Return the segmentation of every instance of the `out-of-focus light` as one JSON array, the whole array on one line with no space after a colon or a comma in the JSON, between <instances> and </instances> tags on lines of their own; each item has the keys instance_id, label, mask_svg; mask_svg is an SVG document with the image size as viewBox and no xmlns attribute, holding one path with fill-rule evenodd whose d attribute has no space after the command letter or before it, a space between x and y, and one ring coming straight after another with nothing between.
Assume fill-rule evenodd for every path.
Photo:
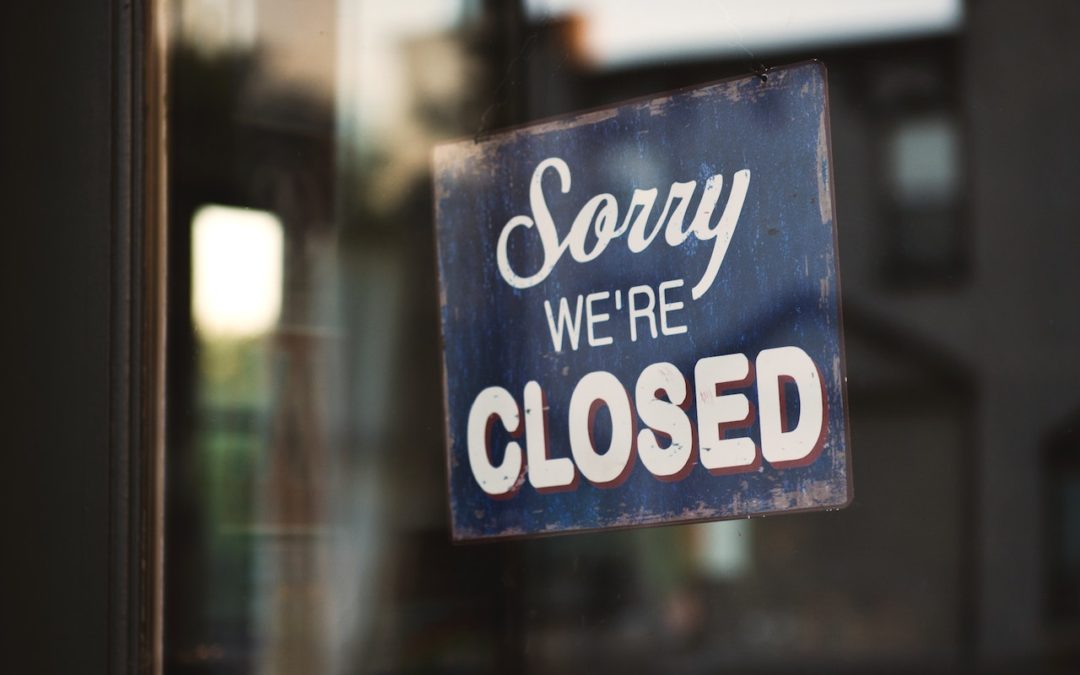
<instances>
[{"instance_id":1,"label":"out-of-focus light","mask_svg":"<svg viewBox=\"0 0 1080 675\"><path fill-rule=\"evenodd\" d=\"M177 7L174 28L179 31L179 38L206 54L212 54L223 51L252 49L256 43L257 21L257 0L186 0Z\"/></svg>"},{"instance_id":2,"label":"out-of-focus light","mask_svg":"<svg viewBox=\"0 0 1080 675\"><path fill-rule=\"evenodd\" d=\"M925 206L947 204L960 189L958 165L959 157L957 130L946 116L933 116L925 118L916 117L905 121L894 133L890 143L894 192L903 204L909 206L921 205Z\"/></svg>"},{"instance_id":3,"label":"out-of-focus light","mask_svg":"<svg viewBox=\"0 0 1080 675\"><path fill-rule=\"evenodd\" d=\"M282 289L283 229L281 222L274 214L257 210L216 205L208 205L199 209L192 222L193 238L193 294L192 307L196 327L204 336L234 338L251 337L264 333L274 326L280 314Z\"/></svg>"},{"instance_id":4,"label":"out-of-focus light","mask_svg":"<svg viewBox=\"0 0 1080 675\"><path fill-rule=\"evenodd\" d=\"M382 138L385 133L400 129L413 103L415 73L409 73L407 47L410 41L425 37L432 38L461 24L466 8L466 0L409 0L402 2L386 2L382 0L338 0L337 11L339 32L338 39L337 80L339 116L344 132L353 134L353 141ZM458 65L451 60L436 66L441 72L438 76L454 82L459 78L455 70ZM420 77L432 75L420 72Z\"/></svg>"},{"instance_id":5,"label":"out-of-focus light","mask_svg":"<svg viewBox=\"0 0 1080 675\"><path fill-rule=\"evenodd\" d=\"M752 533L751 520L733 520L723 522L709 523L700 526L699 555L699 567L706 576L721 580L732 580L743 576L749 571L752 561L751 543Z\"/></svg>"},{"instance_id":6,"label":"out-of-focus light","mask_svg":"<svg viewBox=\"0 0 1080 675\"><path fill-rule=\"evenodd\" d=\"M956 30L963 21L962 0L761 0L753 2L742 0L527 0L528 13L534 18L571 14L582 18L582 49L597 67L612 68L650 61L708 56L734 55L746 59L780 51L911 36L942 34Z\"/></svg>"}]
</instances>

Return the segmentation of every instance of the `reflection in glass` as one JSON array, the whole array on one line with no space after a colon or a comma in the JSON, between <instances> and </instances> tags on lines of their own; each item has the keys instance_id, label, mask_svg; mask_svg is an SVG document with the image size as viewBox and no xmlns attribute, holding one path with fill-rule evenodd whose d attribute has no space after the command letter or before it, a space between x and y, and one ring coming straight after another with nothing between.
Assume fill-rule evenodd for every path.
<instances>
[{"instance_id":1,"label":"reflection in glass","mask_svg":"<svg viewBox=\"0 0 1080 675\"><path fill-rule=\"evenodd\" d=\"M1002 164L971 157L1001 157L971 133L1014 102L991 96L964 108L957 98L997 77L977 50L1011 28L999 13L981 23L966 16L994 3L924 2L749 3L436 0L171 0L169 253L170 297L165 646L168 673L553 672L922 672L972 669L980 654L1009 649L1022 667L1036 659L1042 629L1033 610L1050 604L1063 654L1075 653L1075 438L1054 444L1048 462L1057 516L1048 575L1062 602L1040 603L1036 474L1043 403L1055 423L1075 407L1076 325L1067 292L1076 289L1074 229L1060 225L1050 236L1021 239L1044 224L1035 199L1024 223L988 228L1008 191L982 188L979 228L962 230L972 177ZM828 62L857 503L846 511L460 547L449 545L430 173L431 146L440 141L747 72L748 50L784 63L818 56ZM1055 367L1027 369L1023 354L1045 352ZM662 165L624 168L650 185ZM614 145L603 156L620 167L635 153ZM975 249L983 256L978 278L962 273ZM1031 259L1028 274L1000 266L1022 255ZM1010 181L1045 174L1005 166ZM528 317L499 317L506 325L528 330ZM763 302L760 317L785 309ZM1011 149L1039 141L1032 131Z\"/></svg>"},{"instance_id":2,"label":"reflection in glass","mask_svg":"<svg viewBox=\"0 0 1080 675\"><path fill-rule=\"evenodd\" d=\"M872 3L859 0L760 0L752 3L739 0L665 0L662 11L651 0L525 0L528 13L536 18L573 14L580 19L582 50L596 68L624 68L650 62L699 58L704 54L742 59L813 47L948 33L957 29L963 18L963 3L958 0L878 0Z\"/></svg>"}]
</instances>

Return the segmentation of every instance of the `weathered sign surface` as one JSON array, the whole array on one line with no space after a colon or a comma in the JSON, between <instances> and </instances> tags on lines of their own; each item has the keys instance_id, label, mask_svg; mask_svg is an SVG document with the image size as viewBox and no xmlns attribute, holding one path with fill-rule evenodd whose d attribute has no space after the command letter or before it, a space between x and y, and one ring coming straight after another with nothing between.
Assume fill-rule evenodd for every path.
<instances>
[{"instance_id":1,"label":"weathered sign surface","mask_svg":"<svg viewBox=\"0 0 1080 675\"><path fill-rule=\"evenodd\" d=\"M434 158L437 239L441 298L450 510L455 541L712 519L845 506L852 497L825 69L816 62L686 90L439 147Z\"/></svg>"}]
</instances>

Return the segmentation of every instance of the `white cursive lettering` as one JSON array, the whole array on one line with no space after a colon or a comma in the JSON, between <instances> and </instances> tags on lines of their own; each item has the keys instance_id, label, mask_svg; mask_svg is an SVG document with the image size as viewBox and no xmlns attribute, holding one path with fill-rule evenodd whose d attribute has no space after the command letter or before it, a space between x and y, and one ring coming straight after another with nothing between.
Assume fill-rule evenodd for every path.
<instances>
[{"instance_id":1,"label":"white cursive lettering","mask_svg":"<svg viewBox=\"0 0 1080 675\"><path fill-rule=\"evenodd\" d=\"M647 233L648 221L657 197L658 189L635 189L620 227L618 202L612 194L604 193L592 197L582 206L562 242L546 201L543 188L543 178L548 169L554 169L559 179L559 189L564 195L570 192L571 174L567 163L557 156L538 163L530 181L529 196L531 215L516 215L507 222L498 238L496 255L499 272L510 286L520 289L535 286L548 277L566 250L576 262L586 263L597 258L613 239L629 232L626 245L635 255L645 250L663 229L665 242L672 247L682 245L691 233L700 241L714 240L711 256L702 277L691 289L692 299L698 300L713 284L725 256L743 207L750 180L750 171L744 168L733 175L730 193L723 211L715 226L709 227L723 187L723 174L712 175L706 182L695 214L688 227L685 222L690 201L697 190L697 181L672 182L661 214ZM536 229L543 255L540 268L531 274L519 275L510 263L508 249L510 235L519 228ZM590 229L596 238L590 250L586 245Z\"/></svg>"}]
</instances>

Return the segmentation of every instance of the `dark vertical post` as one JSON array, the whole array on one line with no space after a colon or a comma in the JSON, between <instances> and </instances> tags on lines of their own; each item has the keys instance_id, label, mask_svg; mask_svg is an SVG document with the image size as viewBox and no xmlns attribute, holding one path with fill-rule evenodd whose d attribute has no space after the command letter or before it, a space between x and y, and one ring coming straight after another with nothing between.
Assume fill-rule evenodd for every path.
<instances>
[{"instance_id":1,"label":"dark vertical post","mask_svg":"<svg viewBox=\"0 0 1080 675\"><path fill-rule=\"evenodd\" d=\"M62 10L37 3L5 3L0 17L3 106L0 121L0 160L3 164L2 318L4 411L0 444L3 448L4 578L2 638L6 671L50 673L147 673L152 666L154 630L152 542L155 538L153 420L146 415L157 407L154 358L159 314L149 292L162 270L151 255L157 219L146 214L146 119L160 111L147 100L150 2L101 1L70 4Z\"/></svg>"}]
</instances>

